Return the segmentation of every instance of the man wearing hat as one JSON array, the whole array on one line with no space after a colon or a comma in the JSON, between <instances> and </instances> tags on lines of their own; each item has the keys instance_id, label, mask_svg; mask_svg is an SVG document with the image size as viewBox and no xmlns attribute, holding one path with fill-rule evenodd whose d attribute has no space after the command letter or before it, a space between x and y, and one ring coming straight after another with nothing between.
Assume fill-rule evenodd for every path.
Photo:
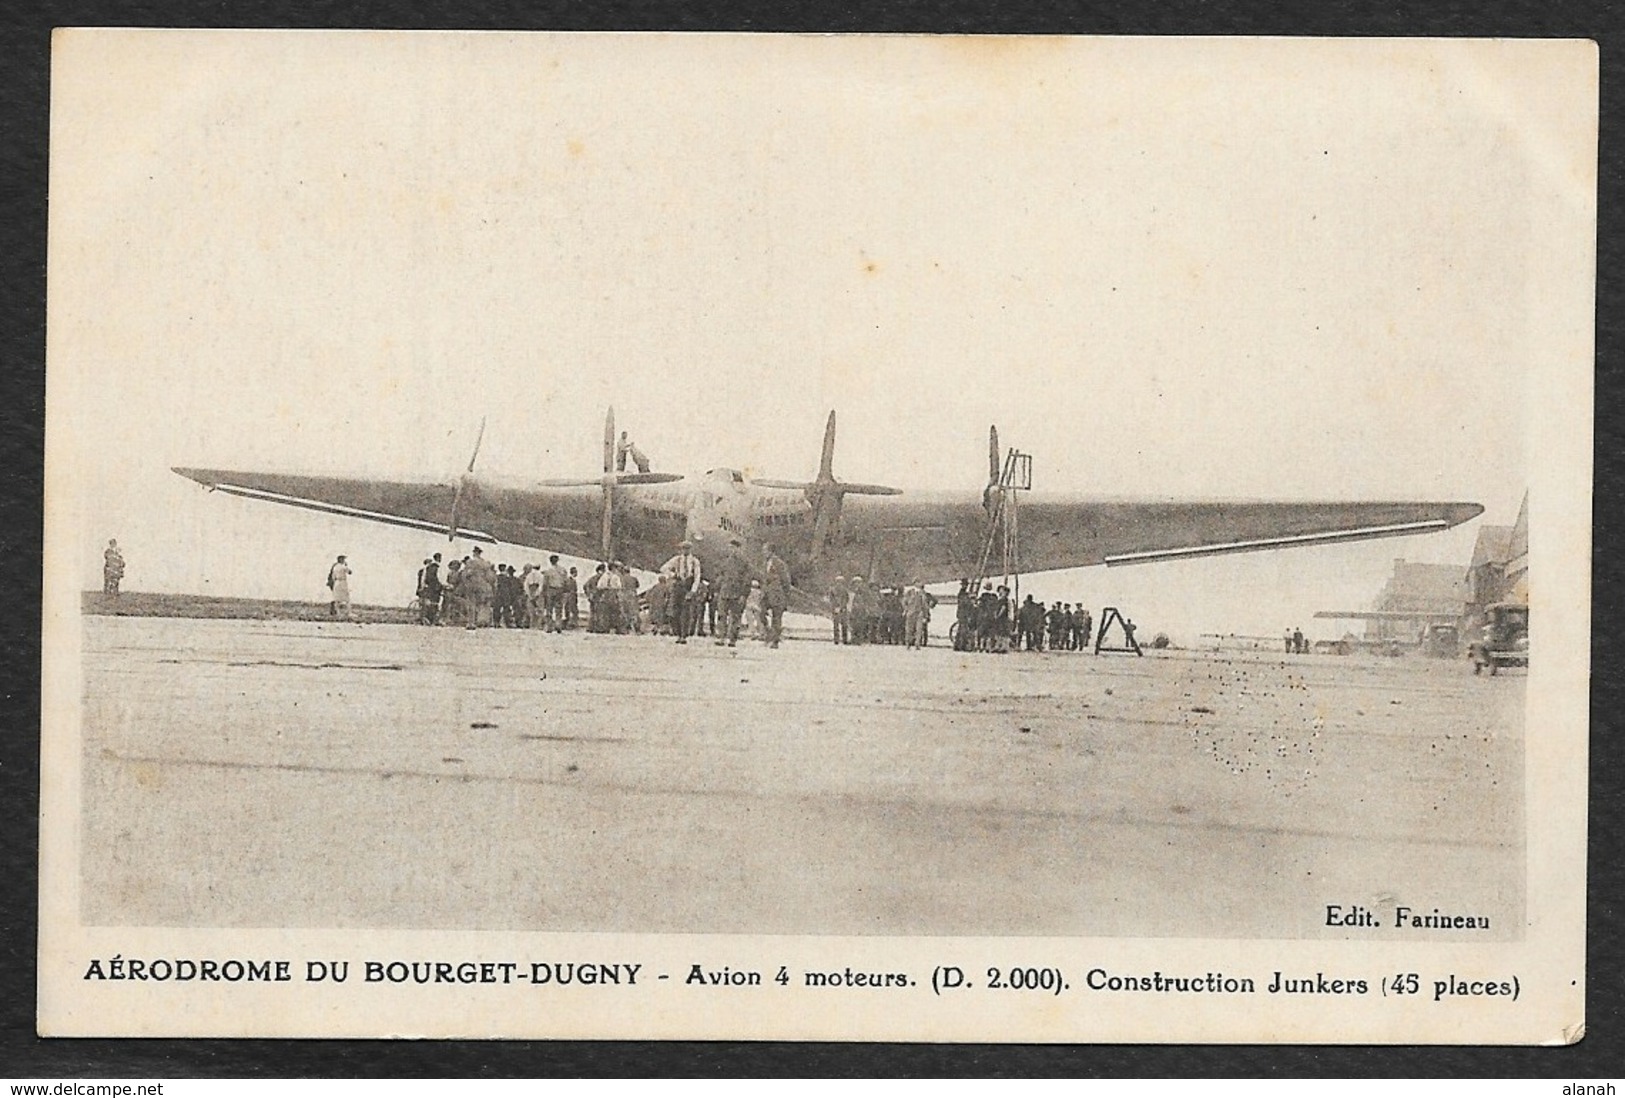
<instances>
[{"instance_id":1,"label":"man wearing hat","mask_svg":"<svg viewBox=\"0 0 1625 1098\"><path fill-rule=\"evenodd\" d=\"M848 630L848 605L850 598L850 591L844 576L836 575L829 592L830 611L834 644L841 645L849 643Z\"/></svg>"},{"instance_id":2,"label":"man wearing hat","mask_svg":"<svg viewBox=\"0 0 1625 1098\"><path fill-rule=\"evenodd\" d=\"M661 572L671 578L671 589L668 609L678 644L686 644L690 629L688 600L690 595L697 589L701 576L700 562L692 552L692 541L685 540L680 543L679 552L662 566Z\"/></svg>"},{"instance_id":3,"label":"man wearing hat","mask_svg":"<svg viewBox=\"0 0 1625 1098\"><path fill-rule=\"evenodd\" d=\"M567 572L560 562L559 554L551 554L549 558L549 566L543 573L540 587L544 610L544 630L555 632L563 629L564 606L565 596L569 581Z\"/></svg>"},{"instance_id":4,"label":"man wearing hat","mask_svg":"<svg viewBox=\"0 0 1625 1098\"><path fill-rule=\"evenodd\" d=\"M417 574L416 587L416 595L418 600L419 618L420 624L432 624L426 596L426 575L432 562L432 558L425 558Z\"/></svg>"},{"instance_id":5,"label":"man wearing hat","mask_svg":"<svg viewBox=\"0 0 1625 1098\"><path fill-rule=\"evenodd\" d=\"M635 574L629 570L623 561L617 560L611 565L620 582L620 624L618 632L641 634L643 630L638 593L639 582Z\"/></svg>"},{"instance_id":6,"label":"man wearing hat","mask_svg":"<svg viewBox=\"0 0 1625 1098\"><path fill-rule=\"evenodd\" d=\"M443 591L443 583L441 575L442 553L436 552L425 562L422 574L420 601L426 625L434 625L438 622Z\"/></svg>"},{"instance_id":7,"label":"man wearing hat","mask_svg":"<svg viewBox=\"0 0 1625 1098\"><path fill-rule=\"evenodd\" d=\"M729 547L724 557L714 591L720 618L720 629L715 631L715 645L736 646L746 600L750 591L750 566L736 540Z\"/></svg>"},{"instance_id":8,"label":"man wearing hat","mask_svg":"<svg viewBox=\"0 0 1625 1098\"><path fill-rule=\"evenodd\" d=\"M928 632L929 598L920 580L916 579L912 585L907 588L902 597L902 606L904 621L904 640L908 648L924 647L928 645Z\"/></svg>"},{"instance_id":9,"label":"man wearing hat","mask_svg":"<svg viewBox=\"0 0 1625 1098\"><path fill-rule=\"evenodd\" d=\"M469 618L466 629L474 629L488 626L492 623L491 612L495 583L495 569L484 557L481 547L475 546L472 550L471 558L466 562L463 571L463 589L469 605Z\"/></svg>"},{"instance_id":10,"label":"man wearing hat","mask_svg":"<svg viewBox=\"0 0 1625 1098\"><path fill-rule=\"evenodd\" d=\"M791 581L787 564L776 554L773 545L764 544L762 573L763 579L763 604L766 621L766 640L770 648L778 648L782 637L783 613L787 607L791 588Z\"/></svg>"}]
</instances>

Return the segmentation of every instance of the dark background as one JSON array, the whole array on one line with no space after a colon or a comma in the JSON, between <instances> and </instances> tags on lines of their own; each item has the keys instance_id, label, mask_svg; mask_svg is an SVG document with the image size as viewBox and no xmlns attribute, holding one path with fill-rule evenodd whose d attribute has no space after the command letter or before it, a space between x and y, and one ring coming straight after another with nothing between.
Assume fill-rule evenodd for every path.
<instances>
[{"instance_id":1,"label":"dark background","mask_svg":"<svg viewBox=\"0 0 1625 1098\"><path fill-rule=\"evenodd\" d=\"M1005 4L802 2L761 10L746 2L573 3L565 0L331 3L112 2L10 3L0 0L0 423L0 726L0 1075L15 1078L712 1076L1348 1076L1618 1078L1622 1070L1621 867L1617 852L1624 814L1618 729L1621 570L1617 561L1621 458L1620 112L1621 18L1605 3L1441 3L1406 7L1380 2L1228 3L1134 0L1108 7L1043 0ZM40 1039L34 1036L38 811L39 696L49 36L53 26L119 26L1135 34L1540 37L1594 38L1599 42L1601 67L1592 717L1586 1038L1576 1046L1554 1049L1490 1048L888 1045L682 1042L448 1042Z\"/></svg>"}]
</instances>

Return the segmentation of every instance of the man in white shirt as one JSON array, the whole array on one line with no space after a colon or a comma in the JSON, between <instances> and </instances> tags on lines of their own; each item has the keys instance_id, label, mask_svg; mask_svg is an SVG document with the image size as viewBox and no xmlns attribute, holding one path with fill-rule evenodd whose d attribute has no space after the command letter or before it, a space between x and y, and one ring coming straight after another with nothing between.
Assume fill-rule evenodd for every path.
<instances>
[{"instance_id":1,"label":"man in white shirt","mask_svg":"<svg viewBox=\"0 0 1625 1098\"><path fill-rule=\"evenodd\" d=\"M533 563L528 563L523 566L520 578L521 587L523 592L523 626L527 628L541 628L544 623L544 610L541 601L542 570Z\"/></svg>"},{"instance_id":2,"label":"man in white shirt","mask_svg":"<svg viewBox=\"0 0 1625 1098\"><path fill-rule=\"evenodd\" d=\"M600 632L613 633L622 632L621 613L621 602L622 580L620 573L612 567L606 565L597 588L599 598L594 611L602 616L603 626Z\"/></svg>"},{"instance_id":3,"label":"man in white shirt","mask_svg":"<svg viewBox=\"0 0 1625 1098\"><path fill-rule=\"evenodd\" d=\"M701 579L700 561L692 552L692 542L685 540L680 545L678 554L669 559L661 568L661 572L671 578L669 612L678 644L686 644L690 629L688 600L690 595L696 590Z\"/></svg>"},{"instance_id":4,"label":"man in white shirt","mask_svg":"<svg viewBox=\"0 0 1625 1098\"><path fill-rule=\"evenodd\" d=\"M639 473L644 474L649 473L651 468L649 458L629 439L627 431L622 431L617 448L617 471L625 472L628 455L631 457Z\"/></svg>"}]
</instances>

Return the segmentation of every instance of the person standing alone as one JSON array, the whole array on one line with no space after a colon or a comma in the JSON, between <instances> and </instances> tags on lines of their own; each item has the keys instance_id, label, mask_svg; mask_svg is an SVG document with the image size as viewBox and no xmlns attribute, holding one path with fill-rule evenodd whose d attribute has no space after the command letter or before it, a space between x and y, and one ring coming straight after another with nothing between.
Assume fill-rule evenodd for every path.
<instances>
[{"instance_id":1,"label":"person standing alone","mask_svg":"<svg viewBox=\"0 0 1625 1098\"><path fill-rule=\"evenodd\" d=\"M104 551L104 593L113 596L119 595L121 582L125 571L125 561L116 539L111 539Z\"/></svg>"},{"instance_id":2,"label":"person standing alone","mask_svg":"<svg viewBox=\"0 0 1625 1098\"><path fill-rule=\"evenodd\" d=\"M330 616L336 618L341 614L347 621L351 614L351 597L348 583L351 572L345 555L339 554L330 569L327 579L327 585L331 592L330 607Z\"/></svg>"}]
</instances>

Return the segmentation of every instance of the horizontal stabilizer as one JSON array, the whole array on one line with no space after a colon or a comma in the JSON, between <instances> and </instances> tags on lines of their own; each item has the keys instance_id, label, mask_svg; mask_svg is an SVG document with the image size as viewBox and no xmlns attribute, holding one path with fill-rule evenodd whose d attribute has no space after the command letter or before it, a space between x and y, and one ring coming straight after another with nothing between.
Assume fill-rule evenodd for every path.
<instances>
[{"instance_id":1,"label":"horizontal stabilizer","mask_svg":"<svg viewBox=\"0 0 1625 1098\"><path fill-rule=\"evenodd\" d=\"M562 478L544 479L533 482L540 487L562 488L585 487L602 487L606 482L617 486L672 483L684 479L680 473L615 473L593 478Z\"/></svg>"},{"instance_id":2,"label":"horizontal stabilizer","mask_svg":"<svg viewBox=\"0 0 1625 1098\"><path fill-rule=\"evenodd\" d=\"M670 483L684 480L683 474L650 472L646 473L616 474L616 481L617 485L644 485Z\"/></svg>"},{"instance_id":3,"label":"horizontal stabilizer","mask_svg":"<svg viewBox=\"0 0 1625 1098\"><path fill-rule=\"evenodd\" d=\"M835 486L840 493L855 495L888 496L900 495L904 492L899 488L871 484L843 482L837 482ZM821 487L817 482L811 482L753 478L751 482L755 486L773 489L803 491L815 490Z\"/></svg>"}]
</instances>

